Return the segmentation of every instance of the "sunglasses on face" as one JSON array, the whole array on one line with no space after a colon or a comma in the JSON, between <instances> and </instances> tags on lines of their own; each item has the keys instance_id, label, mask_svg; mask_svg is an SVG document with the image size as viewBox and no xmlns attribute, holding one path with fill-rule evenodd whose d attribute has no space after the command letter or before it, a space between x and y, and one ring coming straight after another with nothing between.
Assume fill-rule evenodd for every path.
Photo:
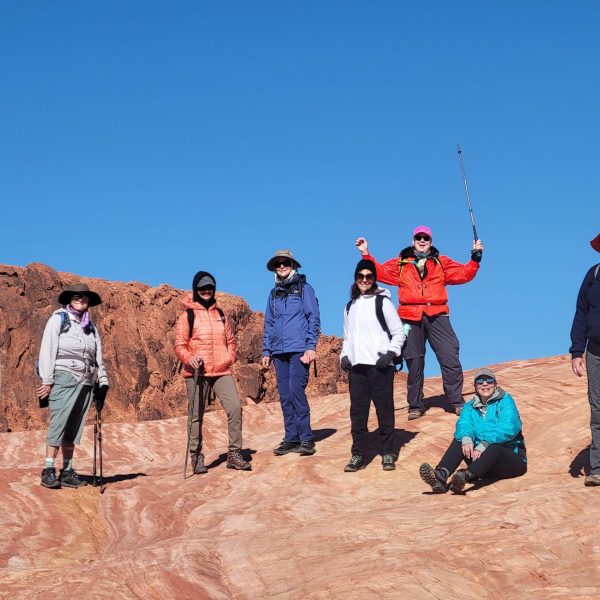
<instances>
[{"instance_id":1,"label":"sunglasses on face","mask_svg":"<svg viewBox=\"0 0 600 600\"><path fill-rule=\"evenodd\" d=\"M74 294L71 298L71 301L78 301L89 302L89 298L87 296L78 294Z\"/></svg>"},{"instance_id":2,"label":"sunglasses on face","mask_svg":"<svg viewBox=\"0 0 600 600\"><path fill-rule=\"evenodd\" d=\"M425 242L431 241L431 237L425 234L419 234L414 236L414 240L417 241L427 241Z\"/></svg>"},{"instance_id":3,"label":"sunglasses on face","mask_svg":"<svg viewBox=\"0 0 600 600\"><path fill-rule=\"evenodd\" d=\"M215 287L210 285L206 285L208 286L205 286L197 288L199 292L211 292L215 290Z\"/></svg>"},{"instance_id":4,"label":"sunglasses on face","mask_svg":"<svg viewBox=\"0 0 600 600\"><path fill-rule=\"evenodd\" d=\"M476 385L481 385L485 383L488 384L492 384L496 383L495 379L491 377L487 376L483 376L476 379L475 382Z\"/></svg>"},{"instance_id":5,"label":"sunglasses on face","mask_svg":"<svg viewBox=\"0 0 600 600\"><path fill-rule=\"evenodd\" d=\"M374 282L374 278L373 274L369 273L370 274L363 274L359 273L358 275L357 273L356 279L355 281L361 283L359 282L365 281L368 283L372 283Z\"/></svg>"},{"instance_id":6,"label":"sunglasses on face","mask_svg":"<svg viewBox=\"0 0 600 600\"><path fill-rule=\"evenodd\" d=\"M293 266L290 260L284 260L282 261L275 262L274 265L276 269L279 268L285 267L285 268Z\"/></svg>"}]
</instances>

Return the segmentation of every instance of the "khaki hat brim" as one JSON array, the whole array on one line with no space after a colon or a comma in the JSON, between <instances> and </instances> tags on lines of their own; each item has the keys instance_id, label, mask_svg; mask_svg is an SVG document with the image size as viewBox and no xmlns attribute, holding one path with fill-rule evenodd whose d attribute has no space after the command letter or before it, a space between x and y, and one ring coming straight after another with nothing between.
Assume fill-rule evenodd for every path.
<instances>
[{"instance_id":1,"label":"khaki hat brim","mask_svg":"<svg viewBox=\"0 0 600 600\"><path fill-rule=\"evenodd\" d=\"M296 270L301 268L301 264L293 258L285 255L275 255L268 261L267 266L267 270L274 272L275 268L274 264L276 260L281 259L286 259L292 261L292 267Z\"/></svg>"}]
</instances>

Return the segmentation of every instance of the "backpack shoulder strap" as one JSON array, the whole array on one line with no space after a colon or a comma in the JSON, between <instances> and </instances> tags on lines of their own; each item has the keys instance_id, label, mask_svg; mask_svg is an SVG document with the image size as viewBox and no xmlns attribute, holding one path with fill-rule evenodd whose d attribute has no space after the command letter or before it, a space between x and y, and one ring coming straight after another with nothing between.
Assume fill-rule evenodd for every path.
<instances>
[{"instance_id":1,"label":"backpack shoulder strap","mask_svg":"<svg viewBox=\"0 0 600 600\"><path fill-rule=\"evenodd\" d=\"M225 323L225 315L222 309L218 307L216 307L216 309L218 312L222 321L224 325Z\"/></svg>"},{"instance_id":2,"label":"backpack shoulder strap","mask_svg":"<svg viewBox=\"0 0 600 600\"><path fill-rule=\"evenodd\" d=\"M345 310L347 316L349 313L349 311L353 302L353 300L350 300L346 305Z\"/></svg>"},{"instance_id":3,"label":"backpack shoulder strap","mask_svg":"<svg viewBox=\"0 0 600 600\"><path fill-rule=\"evenodd\" d=\"M186 310L189 329L189 333L188 338L189 340L192 336L195 316L194 310L191 308L187 308Z\"/></svg>"},{"instance_id":4,"label":"backpack shoulder strap","mask_svg":"<svg viewBox=\"0 0 600 600\"><path fill-rule=\"evenodd\" d=\"M67 310L63 310L59 313L61 321L60 325L59 334L59 335L65 333L70 329L71 325L69 317L66 311Z\"/></svg>"},{"instance_id":5,"label":"backpack shoulder strap","mask_svg":"<svg viewBox=\"0 0 600 600\"><path fill-rule=\"evenodd\" d=\"M383 311L383 307L384 295L378 294L375 299L375 303L376 315L379 322L382 328L386 333L389 339L391 340L392 336L384 316Z\"/></svg>"}]
</instances>

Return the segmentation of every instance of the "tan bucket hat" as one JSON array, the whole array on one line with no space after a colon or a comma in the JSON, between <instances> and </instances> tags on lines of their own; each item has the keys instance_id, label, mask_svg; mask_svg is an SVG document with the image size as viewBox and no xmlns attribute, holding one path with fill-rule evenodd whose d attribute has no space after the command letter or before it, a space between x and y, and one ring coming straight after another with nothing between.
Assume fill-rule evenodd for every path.
<instances>
[{"instance_id":1,"label":"tan bucket hat","mask_svg":"<svg viewBox=\"0 0 600 600\"><path fill-rule=\"evenodd\" d=\"M58 298L58 303L65 306L70 303L72 296L76 294L88 296L89 300L89 307L100 305L102 301L99 295L95 292L91 291L85 283L74 284L67 287L62 291Z\"/></svg>"},{"instance_id":2,"label":"tan bucket hat","mask_svg":"<svg viewBox=\"0 0 600 600\"><path fill-rule=\"evenodd\" d=\"M292 262L292 266L295 270L301 268L301 264L295 259L289 249L283 249L281 250L277 250L273 256L267 263L267 269L274 272L275 268L274 263L279 259L288 259Z\"/></svg>"}]
</instances>

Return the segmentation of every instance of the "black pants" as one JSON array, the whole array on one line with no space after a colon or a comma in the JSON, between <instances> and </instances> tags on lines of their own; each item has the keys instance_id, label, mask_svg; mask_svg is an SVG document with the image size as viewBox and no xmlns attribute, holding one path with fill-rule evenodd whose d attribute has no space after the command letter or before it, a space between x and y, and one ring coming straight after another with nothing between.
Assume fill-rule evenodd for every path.
<instances>
[{"instance_id":1,"label":"black pants","mask_svg":"<svg viewBox=\"0 0 600 600\"><path fill-rule=\"evenodd\" d=\"M446 469L450 474L454 472L464 459L470 472L478 478L486 476L497 479L517 477L526 473L527 467L527 463L523 461L521 456L509 449L497 444L492 444L483 452L479 458L473 461L464 457L462 450L462 444L454 438L452 442L442 458L438 466Z\"/></svg>"},{"instance_id":2,"label":"black pants","mask_svg":"<svg viewBox=\"0 0 600 600\"><path fill-rule=\"evenodd\" d=\"M407 398L409 409L415 409L424 410L423 399L423 393L425 358L425 343L428 341L438 360L441 369L444 392L447 399L453 407L462 406L464 402L462 397L463 377L462 367L459 358L459 342L450 322L448 315L441 315L430 317L423 315L422 321L405 321L411 325L407 340L404 355L408 367L407 392Z\"/></svg>"},{"instance_id":3,"label":"black pants","mask_svg":"<svg viewBox=\"0 0 600 600\"><path fill-rule=\"evenodd\" d=\"M350 409L352 443L351 453L364 455L366 448L368 429L368 421L371 399L374 403L378 421L382 455L393 454L393 440L395 424L395 418L393 392L394 367L390 366L383 370L379 370L373 365L354 365L349 375Z\"/></svg>"}]
</instances>

